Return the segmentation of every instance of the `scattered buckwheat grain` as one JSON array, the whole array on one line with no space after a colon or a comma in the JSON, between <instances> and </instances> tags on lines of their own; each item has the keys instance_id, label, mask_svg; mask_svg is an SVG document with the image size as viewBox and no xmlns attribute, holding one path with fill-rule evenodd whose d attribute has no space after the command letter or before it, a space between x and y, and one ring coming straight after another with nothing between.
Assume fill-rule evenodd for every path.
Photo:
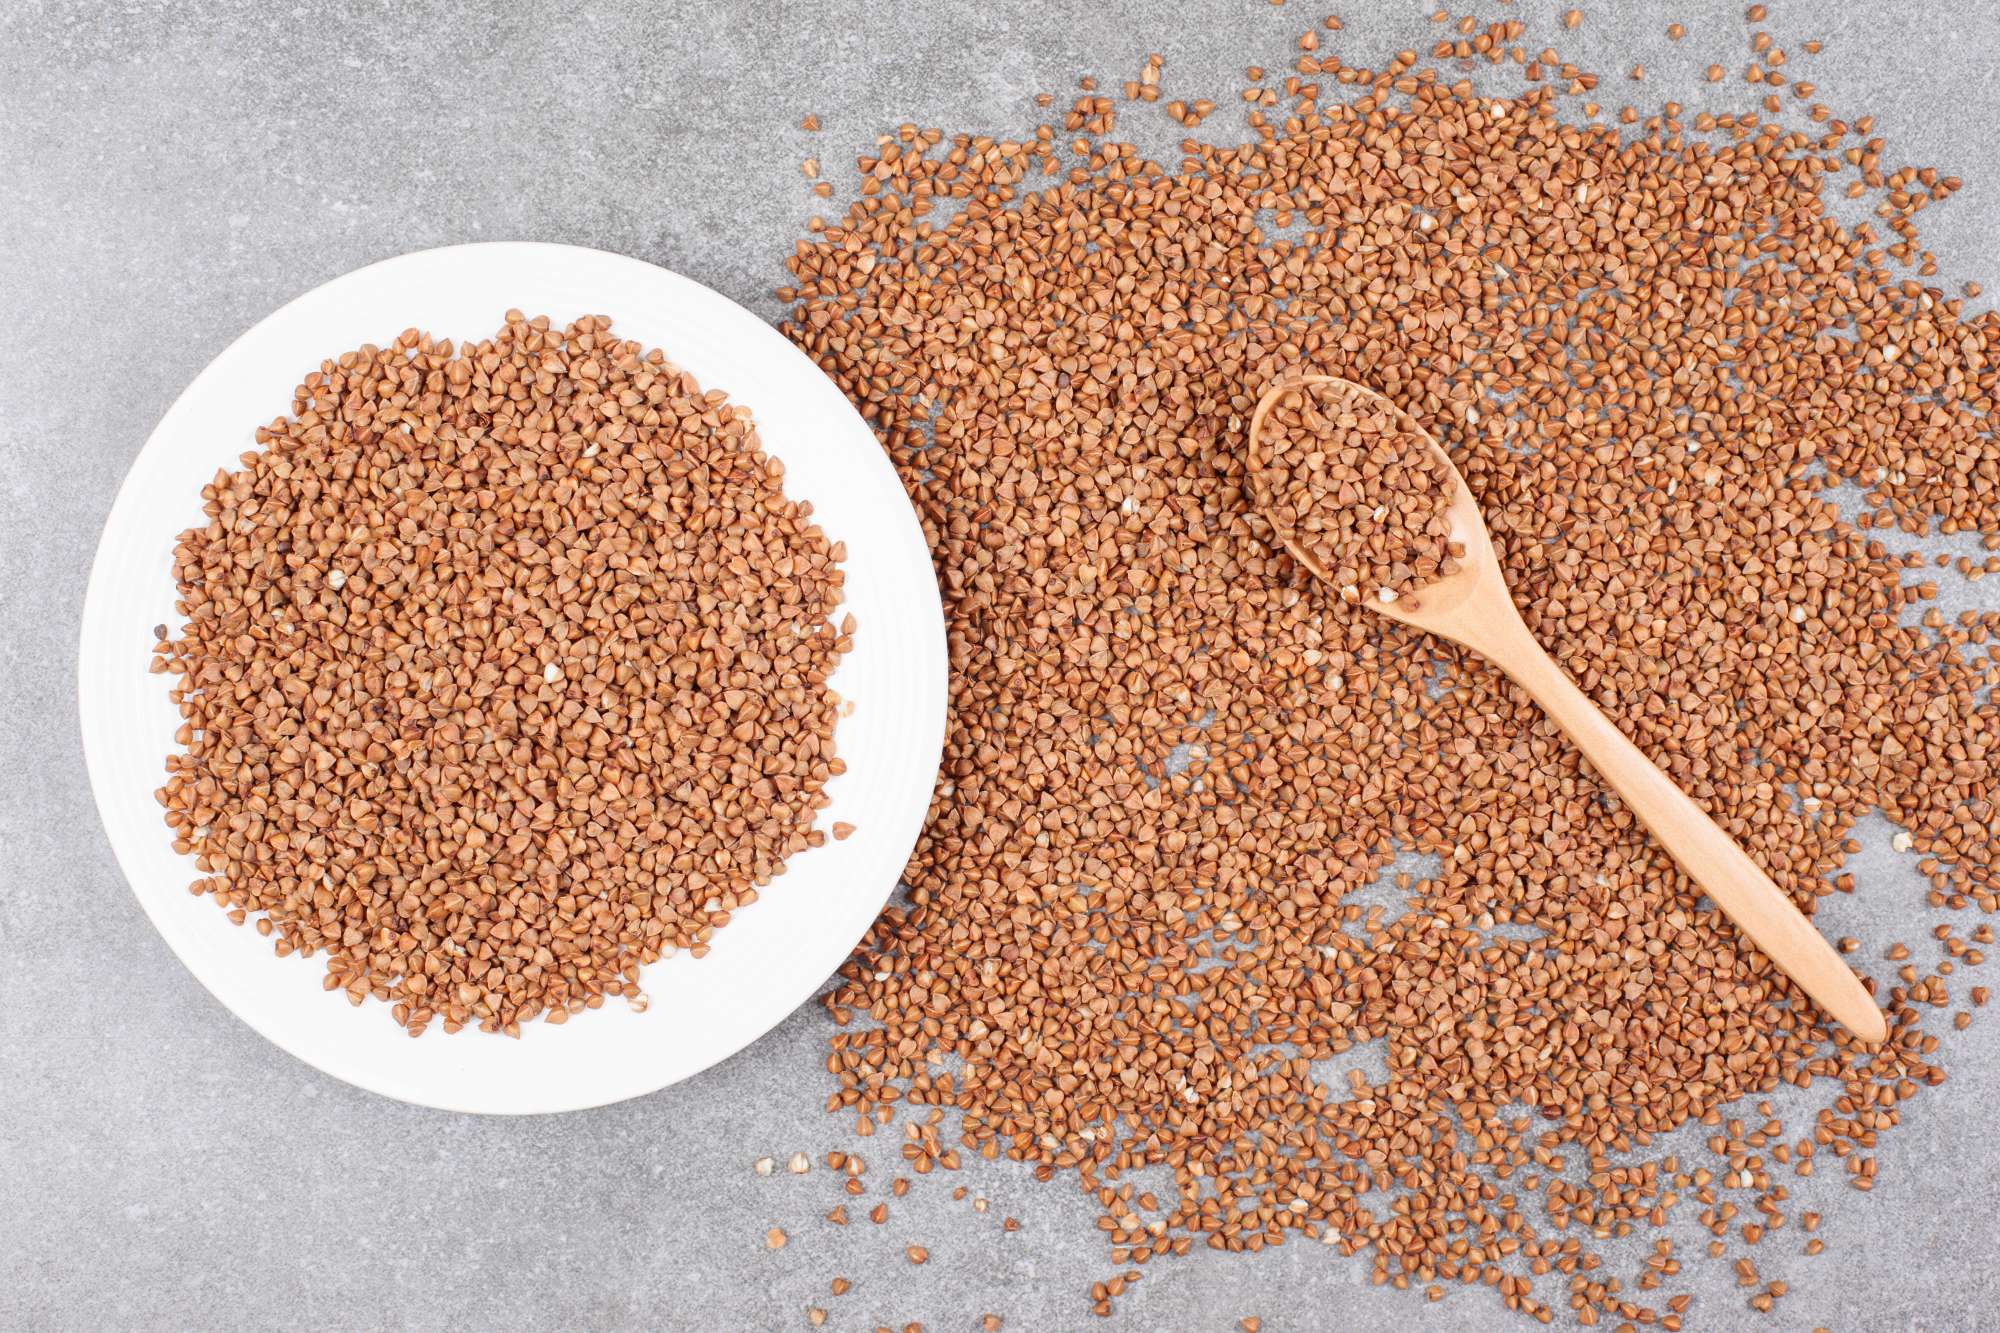
<instances>
[{"instance_id":1,"label":"scattered buckwheat grain","mask_svg":"<svg viewBox=\"0 0 2000 1333\"><path fill-rule=\"evenodd\" d=\"M1441 439L1481 505L1524 617L1589 693L1808 910L1825 895L1875 891L1840 874L1856 819L1882 809L1910 834L1936 908L2000 910L1995 614L1912 624L1928 594L1874 528L2000 538L2000 322L1927 285L1910 215L1957 186L1885 165L1869 119L1786 129L1749 110L1619 112L1630 129L1576 123L1567 103L1596 79L1507 30L1490 47L1521 52L1523 84L1502 97L1403 53L1370 70L1317 53L1244 143L1184 142L1182 159L1156 164L1098 131L1060 175L1043 136L900 131L860 163L860 201L792 255L789 332L873 421L922 516L945 595L955 672L945 767L907 882L828 996L835 1034L831 1106L868 1128L891 1106L954 1107L965 1148L1089 1190L1115 1264L1317 1238L1371 1255L1378 1281L1484 1284L1526 1316L1679 1329L1688 1299L1593 1277L1592 1241L1708 1208L1716 1257L1763 1214L1721 1216L1721 1190L1754 1190L1775 1209L1774 1162L1872 1189L1877 1141L1943 1072L1934 1054L1950 1009L1943 970L1870 971L1894 1035L1873 1052L1821 1027L1798 991L1738 940L1525 698L1483 662L1376 617L1349 616L1281 550L1246 490L1247 420L1277 375L1312 369L1370 383ZM1814 1087L1828 1102L1803 1136L1727 1127L1725 1107L1785 1085ZM1885 196L1880 219L1848 229L1822 201L1842 173ZM1708 1120L1712 1167L1647 1152L1659 1134ZM1373 1050L1387 1073L1328 1079L1316 1064ZM1144 1167L1174 1179L1145 1210L1129 1173ZM1851 483L1867 496L1862 519L1843 518L1829 489ZM1409 909L1389 917L1354 898L1379 882ZM1432 862L1402 884L1382 874L1399 853ZM1881 940L1849 958L1877 969Z\"/></svg>"}]
</instances>

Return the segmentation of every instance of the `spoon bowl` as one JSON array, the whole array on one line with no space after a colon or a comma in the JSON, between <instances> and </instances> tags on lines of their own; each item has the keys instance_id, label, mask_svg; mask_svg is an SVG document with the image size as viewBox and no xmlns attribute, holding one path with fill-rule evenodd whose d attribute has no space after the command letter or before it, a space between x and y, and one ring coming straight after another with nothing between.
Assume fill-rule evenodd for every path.
<instances>
[{"instance_id":1,"label":"spoon bowl","mask_svg":"<svg viewBox=\"0 0 2000 1333\"><path fill-rule=\"evenodd\" d=\"M1419 422L1377 392L1335 375L1303 374L1282 378L1265 391L1249 423L1249 461L1252 478L1261 472L1265 421L1285 395L1319 384L1337 385L1388 413L1448 467L1454 491L1447 507L1451 541L1464 549L1457 569L1422 585L1417 596L1388 601L1361 598L1370 611L1458 643L1488 659L1535 700L1685 871L1760 950L1826 1013L1864 1043L1879 1043L1887 1037L1887 1023L1866 987L1793 902L1705 812L1608 720L1534 639L1514 604L1476 499L1446 452ZM1328 570L1287 530L1277 538L1302 568L1331 585Z\"/></svg>"},{"instance_id":2,"label":"spoon bowl","mask_svg":"<svg viewBox=\"0 0 2000 1333\"><path fill-rule=\"evenodd\" d=\"M1367 387L1340 377L1321 374L1299 374L1280 379L1262 395L1253 413L1249 429L1251 474L1260 471L1260 441L1265 438L1264 424L1271 410L1289 393L1319 384L1337 385L1390 414L1412 436L1423 441L1433 456L1447 469L1454 489L1446 511L1450 526L1450 540L1464 549L1457 570L1423 585L1420 599L1385 602L1372 598L1358 599L1374 612L1485 652L1455 631L1475 627L1462 622L1465 613L1497 598L1513 609L1479 504L1448 454L1420 423L1386 397ZM1333 585L1333 576L1290 531L1280 531L1279 540L1294 560L1320 581Z\"/></svg>"}]
</instances>

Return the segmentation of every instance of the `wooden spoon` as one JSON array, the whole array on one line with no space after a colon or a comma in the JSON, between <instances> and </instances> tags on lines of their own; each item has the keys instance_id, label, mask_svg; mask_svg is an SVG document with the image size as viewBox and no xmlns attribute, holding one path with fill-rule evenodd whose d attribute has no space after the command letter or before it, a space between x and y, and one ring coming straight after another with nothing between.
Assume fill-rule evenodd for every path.
<instances>
[{"instance_id":1,"label":"wooden spoon","mask_svg":"<svg viewBox=\"0 0 2000 1333\"><path fill-rule=\"evenodd\" d=\"M1879 1043L1887 1037L1886 1021L1866 989L1823 936L1745 852L1600 712L1535 641L1513 604L1476 500L1445 452L1419 423L1374 391L1332 375L1294 375L1273 385L1262 397L1250 422L1250 468L1257 473L1265 416L1284 393L1317 383L1335 384L1372 399L1427 445L1451 470L1455 492L1449 510L1452 540L1465 548L1457 570L1422 587L1417 597L1391 602L1362 598L1372 611L1454 641L1484 656L1527 692L1568 736L1682 868L1761 950L1828 1014L1866 1043ZM1331 582L1328 572L1286 531L1277 534L1295 560L1320 580Z\"/></svg>"}]
</instances>

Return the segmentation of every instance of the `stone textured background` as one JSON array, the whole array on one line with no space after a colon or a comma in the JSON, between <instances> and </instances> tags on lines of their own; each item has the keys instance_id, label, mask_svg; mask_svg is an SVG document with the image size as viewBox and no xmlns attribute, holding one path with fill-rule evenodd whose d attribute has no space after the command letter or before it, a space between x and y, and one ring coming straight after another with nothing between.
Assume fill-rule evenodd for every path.
<instances>
[{"instance_id":1,"label":"stone textured background","mask_svg":"<svg viewBox=\"0 0 2000 1333\"><path fill-rule=\"evenodd\" d=\"M1243 65L1288 66L1293 37L1325 11L1299 3L770 0L760 3L449 4L7 0L0 8L0 669L9 716L0 760L0 1328L799 1328L808 1303L831 1308L830 1328L970 1329L990 1309L1021 1330L1092 1328L1083 1289L1112 1270L1081 1195L1007 1164L978 1164L961 1178L995 1205L981 1216L928 1177L883 1227L820 1223L835 1196L829 1174L754 1176L753 1158L853 1145L847 1126L822 1115L824 1015L809 1007L749 1051L685 1085L610 1109L557 1118L488 1120L408 1108L338 1084L280 1053L219 1007L170 956L124 886L92 811L75 724L74 650L87 565L120 476L179 389L236 334L291 297L351 268L401 251L482 238L571 242L625 252L678 269L775 318L782 261L810 209L798 161L810 151L835 165L900 121L1018 135L1035 124L1034 92L1069 93L1086 70L1114 87L1156 49L1167 55L1166 94L1223 102L1204 134L1235 134ZM1999 1329L2000 1154L1991 1137L2000 1053L1989 1022L1948 1040L1952 1081L1909 1104L1869 1197L1822 1178L1799 1198L1826 1211L1826 1255L1804 1260L1796 1224L1758 1248L1762 1274L1794 1284L1778 1315L1759 1321L1721 1264L1696 1275L1691 1328ZM1966 179L1962 195L1921 219L1948 284L1999 279L2000 153L1992 133L2000 7L1928 0L1774 0L1772 28L1839 115L1877 114L1893 162L1933 163ZM1255 1313L1269 1330L1503 1327L1491 1293L1453 1290L1442 1304L1366 1284L1367 1260L1297 1243L1251 1258L1206 1252L1151 1266L1112 1327L1220 1331ZM1489 19L1519 13L1604 77L1601 101L1707 105L1698 71L1721 60L1738 106L1748 35L1738 3L1586 3L1586 24L1563 36L1552 4L1458 0ZM1880 819L1863 826L1866 901L1834 903L1825 924L1881 945L1911 933L1922 883ZM1339 52L1354 64L1435 40L1431 0L1345 0ZM1180 135L1157 108L1120 129L1165 155ZM1996 591L1945 577L1944 606L1991 605ZM871 1202L891 1172L891 1142L872 1140ZM793 1233L782 1253L763 1248L770 1225ZM913 1241L933 1256L918 1270L900 1252ZM808 109L826 123L818 137L796 129ZM836 1272L856 1283L845 1298L826 1294Z\"/></svg>"}]
</instances>

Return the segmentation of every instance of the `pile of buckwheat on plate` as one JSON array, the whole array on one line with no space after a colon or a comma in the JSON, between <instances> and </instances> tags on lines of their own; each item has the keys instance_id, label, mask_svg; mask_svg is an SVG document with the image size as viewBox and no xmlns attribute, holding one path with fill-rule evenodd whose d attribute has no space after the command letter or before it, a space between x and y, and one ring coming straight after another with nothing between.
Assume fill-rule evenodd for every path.
<instances>
[{"instance_id":1,"label":"pile of buckwheat on plate","mask_svg":"<svg viewBox=\"0 0 2000 1333\"><path fill-rule=\"evenodd\" d=\"M1594 76L1525 44L1523 23L1461 19L1432 53L1357 68L1307 31L1290 74L1251 69L1249 143L1186 142L1175 164L1110 139L1117 108L1089 82L1064 120L1013 140L903 125L859 159L859 202L796 246L787 330L875 424L923 518L946 600L954 681L944 775L900 905L885 914L828 997L836 1032L831 1105L875 1121L895 1103L952 1108L966 1147L1071 1175L1099 1200L1113 1264L1309 1238L1373 1256L1378 1281L1484 1284L1531 1317L1682 1324L1668 1240L1636 1276L1605 1270L1596 1244L1698 1210L1716 1256L1778 1230L1793 1213L1787 1179L1832 1171L1864 1191L1904 1102L1942 1079L1935 1026L1970 1021L1957 970L1982 963L1999 894L1991 612L1947 622L1871 528L2000 539L2000 322L1929 285L1910 217L1958 185L1928 169L1885 167L1879 140L1814 103L1806 130L1740 112L1598 115ZM1837 1032L1707 904L1531 703L1480 660L1330 596L1291 562L1246 493L1246 423L1265 386L1304 369L1373 386L1438 436L1479 501L1526 621L1566 670L1804 906L1857 887L1838 872L1861 816L1884 811L1919 855L1932 910L1888 956L1854 956L1893 1022L1880 1050ZM1787 1084L1828 1090L1804 1127L1722 1108ZM1398 855L1432 858L1395 919L1356 900ZM1877 222L1843 227L1821 199L1843 171L1881 196ZM1322 1082L1313 1064L1370 1046L1386 1052L1387 1077ZM1709 1124L1707 1160L1644 1151L1664 1130ZM1775 111L1784 53L1759 33L1751 72ZM1744 1255L1736 1271L1760 1309L1785 1294ZM1504 95L1475 93L1471 70L1524 71ZM1866 487L1861 516L1841 518L1828 488ZM1140 1268L1092 1290L1100 1314ZM1135 1169L1172 1173L1173 1190L1134 1184ZM1961 555L1964 577L2000 567Z\"/></svg>"},{"instance_id":2,"label":"pile of buckwheat on plate","mask_svg":"<svg viewBox=\"0 0 2000 1333\"><path fill-rule=\"evenodd\" d=\"M178 851L194 853L203 876L191 886L274 939L279 953L326 954L326 988L383 999L414 1036L433 1021L511 1034L535 1016L557 1023L614 995L643 1007L639 966L684 948L696 956L794 853L825 838L812 827L828 779L843 769L831 746L839 703L826 683L854 628L834 625L844 554L781 489L782 467L762 452L748 411L588 316L561 330L512 312L493 339L458 347L416 332L327 361L295 390L291 414L258 431L256 449L201 491L207 523L183 533L173 562L184 628L160 627L154 670L171 672L183 723L160 797Z\"/></svg>"}]
</instances>

